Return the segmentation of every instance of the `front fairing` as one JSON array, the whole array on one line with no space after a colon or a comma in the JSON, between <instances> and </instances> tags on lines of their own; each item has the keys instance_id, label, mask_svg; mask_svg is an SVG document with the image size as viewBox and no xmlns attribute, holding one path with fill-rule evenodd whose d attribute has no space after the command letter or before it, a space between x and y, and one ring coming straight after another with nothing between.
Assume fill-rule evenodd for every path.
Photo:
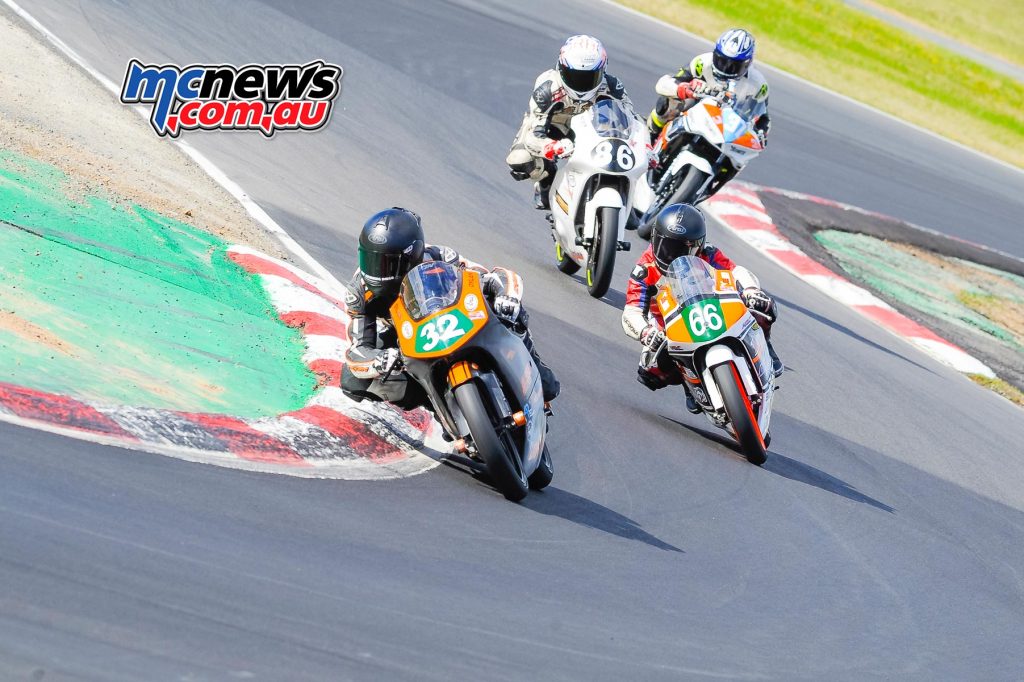
<instances>
[{"instance_id":1,"label":"front fairing","mask_svg":"<svg viewBox=\"0 0 1024 682\"><path fill-rule=\"evenodd\" d=\"M406 358L406 370L427 392L446 429L452 433L464 433L464 424L446 380L449 368L456 363L466 360L476 364L480 373L493 373L499 382L480 381L482 390L502 389L502 395L492 396L496 403L505 400L513 412L522 410L526 418L522 445L523 465L529 475L538 466L543 449L546 431L546 416L539 370L522 341L495 318L491 317L472 338L448 355L435 358Z\"/></svg>"}]
</instances>

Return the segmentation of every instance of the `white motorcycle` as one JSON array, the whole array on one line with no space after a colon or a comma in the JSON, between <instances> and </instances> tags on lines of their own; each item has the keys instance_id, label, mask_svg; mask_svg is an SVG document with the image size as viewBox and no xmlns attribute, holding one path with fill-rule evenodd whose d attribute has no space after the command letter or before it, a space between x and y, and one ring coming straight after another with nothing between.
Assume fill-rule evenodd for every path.
<instances>
[{"instance_id":1,"label":"white motorcycle","mask_svg":"<svg viewBox=\"0 0 1024 682\"><path fill-rule=\"evenodd\" d=\"M696 204L705 198L713 178L727 159L739 171L762 152L763 147L753 126L754 121L766 111L766 103L747 96L738 103L733 80L725 90L705 95L693 106L666 125L653 146L660 159L659 166L648 173L638 186L635 209L640 213L638 235L645 239L650 238L656 216L666 206L677 202Z\"/></svg>"},{"instance_id":2,"label":"white motorcycle","mask_svg":"<svg viewBox=\"0 0 1024 682\"><path fill-rule=\"evenodd\" d=\"M625 237L625 226L632 210L634 187L648 169L648 133L642 120L628 107L613 99L601 99L587 111L574 116L570 123L574 149L556 174L549 191L552 231L559 271L572 275L584 266L589 294L598 299L608 291L613 273L616 251L630 251L630 244Z\"/></svg>"}]
</instances>

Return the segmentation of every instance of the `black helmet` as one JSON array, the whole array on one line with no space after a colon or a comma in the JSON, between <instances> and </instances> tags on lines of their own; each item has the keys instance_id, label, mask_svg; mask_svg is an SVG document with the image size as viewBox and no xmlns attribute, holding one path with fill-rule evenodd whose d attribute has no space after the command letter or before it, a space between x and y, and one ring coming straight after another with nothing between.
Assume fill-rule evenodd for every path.
<instances>
[{"instance_id":1,"label":"black helmet","mask_svg":"<svg viewBox=\"0 0 1024 682\"><path fill-rule=\"evenodd\" d=\"M376 213L365 222L359 237L359 268L367 289L376 297L396 295L406 273L422 261L425 245L420 217L415 213L402 208L394 207Z\"/></svg>"},{"instance_id":2,"label":"black helmet","mask_svg":"<svg viewBox=\"0 0 1024 682\"><path fill-rule=\"evenodd\" d=\"M691 204L678 203L670 205L661 210L656 219L651 241L653 253L658 268L664 274L675 259L687 255L697 256L704 247L706 236L706 226L703 214Z\"/></svg>"}]
</instances>

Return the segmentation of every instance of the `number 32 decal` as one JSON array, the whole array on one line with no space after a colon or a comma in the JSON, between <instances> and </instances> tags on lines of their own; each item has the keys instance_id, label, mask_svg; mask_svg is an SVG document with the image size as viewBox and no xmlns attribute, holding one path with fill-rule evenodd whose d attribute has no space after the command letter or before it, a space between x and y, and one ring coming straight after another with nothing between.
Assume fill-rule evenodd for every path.
<instances>
[{"instance_id":1,"label":"number 32 decal","mask_svg":"<svg viewBox=\"0 0 1024 682\"><path fill-rule=\"evenodd\" d=\"M431 351L440 345L442 348L450 345L452 341L464 335L466 331L460 327L458 318L451 314L445 314L419 328L419 335L424 341L421 347L423 351Z\"/></svg>"}]
</instances>

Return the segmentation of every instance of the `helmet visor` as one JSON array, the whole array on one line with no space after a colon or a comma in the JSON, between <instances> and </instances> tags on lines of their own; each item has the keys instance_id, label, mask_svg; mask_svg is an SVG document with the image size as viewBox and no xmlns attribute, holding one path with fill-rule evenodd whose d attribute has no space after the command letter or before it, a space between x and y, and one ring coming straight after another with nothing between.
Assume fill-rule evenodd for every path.
<instances>
[{"instance_id":1,"label":"helmet visor","mask_svg":"<svg viewBox=\"0 0 1024 682\"><path fill-rule=\"evenodd\" d=\"M359 267L363 277L368 284L378 286L399 280L405 275L409 268L408 258L403 254L380 253L359 249Z\"/></svg>"},{"instance_id":2,"label":"helmet visor","mask_svg":"<svg viewBox=\"0 0 1024 682\"><path fill-rule=\"evenodd\" d=\"M660 238L652 246L657 266L662 273L666 272L673 261L683 256L697 256L701 249L703 240L670 239Z\"/></svg>"},{"instance_id":3,"label":"helmet visor","mask_svg":"<svg viewBox=\"0 0 1024 682\"><path fill-rule=\"evenodd\" d=\"M739 78L745 75L751 62L751 59L739 59L731 58L717 52L713 53L713 69L718 76L731 79Z\"/></svg>"},{"instance_id":4,"label":"helmet visor","mask_svg":"<svg viewBox=\"0 0 1024 682\"><path fill-rule=\"evenodd\" d=\"M577 93L585 93L597 89L600 83L602 75L602 69L590 70L585 70L573 69L563 64L559 64L559 73L563 81L567 88Z\"/></svg>"}]
</instances>

